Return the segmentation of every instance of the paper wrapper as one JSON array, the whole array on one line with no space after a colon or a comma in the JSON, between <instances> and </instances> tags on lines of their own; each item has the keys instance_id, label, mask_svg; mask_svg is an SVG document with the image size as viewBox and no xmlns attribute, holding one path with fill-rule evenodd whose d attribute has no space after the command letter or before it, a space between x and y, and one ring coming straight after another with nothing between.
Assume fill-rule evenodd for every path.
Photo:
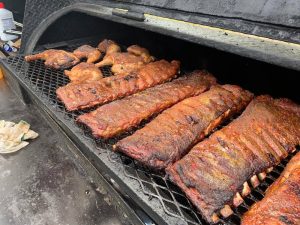
<instances>
[{"instance_id":1,"label":"paper wrapper","mask_svg":"<svg viewBox=\"0 0 300 225\"><path fill-rule=\"evenodd\" d=\"M33 139L37 137L38 137L38 133L34 132L35 131L30 130L30 124L22 120L18 123L16 124L12 122L1 120L0 121L0 154L4 154L16 152L29 144L30 143L24 140Z\"/></svg>"}]
</instances>

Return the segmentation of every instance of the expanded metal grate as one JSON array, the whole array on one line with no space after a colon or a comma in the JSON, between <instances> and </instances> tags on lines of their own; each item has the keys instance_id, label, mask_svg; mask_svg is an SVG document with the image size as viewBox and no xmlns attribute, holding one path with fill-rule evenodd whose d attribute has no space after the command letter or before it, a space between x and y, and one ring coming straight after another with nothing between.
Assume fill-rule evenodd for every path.
<instances>
[{"instance_id":1,"label":"expanded metal grate","mask_svg":"<svg viewBox=\"0 0 300 225\"><path fill-rule=\"evenodd\" d=\"M78 115L91 111L91 110L84 110L73 112L66 111L62 103L57 98L55 92L58 87L65 85L70 81L61 70L53 70L45 67L43 61L37 61L29 63L25 62L23 56L9 57L6 62L10 67L14 69L15 73L39 98L53 113L63 113L65 122L71 122L75 126L80 129L82 135L86 137L87 141L92 142L99 151L99 155L106 152L110 161L114 164L118 164L127 178L134 180L139 184L143 199L148 198L149 203L154 199L158 200L165 214L170 217L180 218L186 224L207 224L179 188L169 181L166 177L164 173L155 172L140 166L138 162L122 154L111 152L112 145L122 138L132 133L132 131L125 134L117 138L106 140L94 139L88 129L82 125L78 125L75 120ZM240 224L240 219L242 214L247 211L252 204L262 199L266 188L278 178L291 156L286 159L269 173L267 175L266 179L246 197L244 203L234 210L234 214L225 220L223 220L218 224ZM110 67L105 67L101 69L104 76L111 76ZM67 50L75 49L76 45L72 46L68 46ZM154 213L159 209L153 209ZM153 208L151 204L147 205ZM168 220L164 221L168 224Z\"/></svg>"}]
</instances>

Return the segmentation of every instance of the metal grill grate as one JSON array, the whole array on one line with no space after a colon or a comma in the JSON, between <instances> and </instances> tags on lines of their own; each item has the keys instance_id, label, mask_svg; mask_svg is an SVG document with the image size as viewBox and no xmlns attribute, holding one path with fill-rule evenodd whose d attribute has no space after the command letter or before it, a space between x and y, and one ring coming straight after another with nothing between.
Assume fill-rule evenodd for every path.
<instances>
[{"instance_id":1,"label":"metal grill grate","mask_svg":"<svg viewBox=\"0 0 300 225\"><path fill-rule=\"evenodd\" d=\"M179 218L182 224L207 224L205 222L179 188L170 182L163 173L154 172L139 165L139 163L124 155L112 152L112 145L121 138L130 134L132 131L125 134L117 138L110 139L105 141L99 139L95 140L88 129L81 125L76 124L75 118L79 115L92 110L83 110L75 112L67 112L62 104L56 97L55 90L60 86L66 85L69 81L62 71L45 68L43 62L37 61L30 63L26 63L23 56L9 57L6 62L16 72L15 75L28 86L31 91L35 93L38 97L54 114L61 113L63 116L64 123L69 122L73 124L75 133L76 129L80 131L80 135L84 135L85 139L97 149L99 155L106 153L111 165L118 167L117 171L126 177L128 181L132 180L137 181L133 184L138 184L141 191L138 194L141 199L147 199L146 203L155 213L160 213L160 217L164 218L164 222L168 224L170 223L168 218ZM234 210L234 215L227 219L220 222L219 224L240 224L240 219L242 214L247 211L252 204L262 199L265 191L270 184L277 178L278 178L284 167L291 157L290 156L268 174L265 180L246 198L244 203ZM150 202L154 199L158 200L161 207L155 210ZM104 76L110 76L111 74L109 66L102 69ZM67 47L67 50L74 49L76 45ZM123 185L127 185L132 188L125 180ZM161 215L166 214L166 216Z\"/></svg>"}]
</instances>

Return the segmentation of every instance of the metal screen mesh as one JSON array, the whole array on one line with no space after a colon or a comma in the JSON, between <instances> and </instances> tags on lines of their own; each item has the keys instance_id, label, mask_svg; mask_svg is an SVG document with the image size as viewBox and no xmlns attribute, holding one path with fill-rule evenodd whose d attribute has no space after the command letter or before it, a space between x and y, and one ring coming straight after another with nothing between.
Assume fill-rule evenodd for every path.
<instances>
[{"instance_id":1,"label":"metal screen mesh","mask_svg":"<svg viewBox=\"0 0 300 225\"><path fill-rule=\"evenodd\" d=\"M70 121L76 126L81 128L81 132L89 141L93 142L100 153L104 151L109 152L109 159L114 163L121 164L124 172L125 176L138 182L143 194L148 197L149 201L154 198L158 199L161 204L164 211L168 216L180 218L187 224L207 224L205 222L179 188L170 182L163 173L157 173L140 166L138 162L122 154L111 152L112 146L116 141L132 132L126 133L119 137L107 140L94 139L88 129L82 125L76 124L75 120L77 116L92 110L83 110L75 112L67 112L62 103L57 98L55 92L58 87L66 84L70 81L63 73L63 71L49 69L45 67L42 61L37 61L29 63L25 62L23 56L9 57L6 62L17 73L15 73L41 100L45 105L51 109L54 113L59 112L63 113L65 120ZM252 204L262 199L267 188L280 174L291 157L290 156L268 174L265 180L245 199L244 203L234 210L234 215L220 222L219 224L240 224L240 219L242 214L247 211ZM110 67L101 68L104 76L111 76ZM74 49L75 46L69 46L66 50Z\"/></svg>"}]
</instances>

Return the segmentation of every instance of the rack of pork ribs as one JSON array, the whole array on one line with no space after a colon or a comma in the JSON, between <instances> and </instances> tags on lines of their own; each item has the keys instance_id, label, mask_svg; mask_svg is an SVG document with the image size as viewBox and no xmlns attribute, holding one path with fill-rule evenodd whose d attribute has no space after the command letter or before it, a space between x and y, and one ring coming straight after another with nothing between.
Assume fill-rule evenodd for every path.
<instances>
[{"instance_id":1,"label":"rack of pork ribs","mask_svg":"<svg viewBox=\"0 0 300 225\"><path fill-rule=\"evenodd\" d=\"M298 152L291 160L287 165L281 175L267 190L264 199L257 203L253 205L250 209L243 217L242 221L242 225L262 224L266 225L281 224L300 224L300 152Z\"/></svg>"},{"instance_id":2,"label":"rack of pork ribs","mask_svg":"<svg viewBox=\"0 0 300 225\"><path fill-rule=\"evenodd\" d=\"M138 92L170 80L176 77L178 73L180 65L179 61L175 61L169 62L165 60L161 60L152 62L135 71L131 72L126 75L118 75L107 77L95 82L88 82L70 83L65 86L58 88L56 92L59 99L65 104L66 108L70 111L87 108L112 101Z\"/></svg>"},{"instance_id":3,"label":"rack of pork ribs","mask_svg":"<svg viewBox=\"0 0 300 225\"><path fill-rule=\"evenodd\" d=\"M141 121L161 112L162 111L186 98L198 95L208 90L212 85L216 84L216 79L210 74L205 71L195 71L187 75L166 83L150 88L146 90L116 101L104 105L89 113L84 114L78 117L77 121L86 125L92 130L92 134L97 138L110 138L140 124Z\"/></svg>"},{"instance_id":4,"label":"rack of pork ribs","mask_svg":"<svg viewBox=\"0 0 300 225\"><path fill-rule=\"evenodd\" d=\"M259 182L256 174L260 174L260 179L264 178L265 172L271 170L275 166L290 153L296 150L296 146L300 144L300 106L286 99L274 99L269 96L259 96L254 99L240 116L228 125L212 134L210 137L196 145L183 158L167 168L167 173L172 181L178 185L186 194L208 222L216 222L219 218L219 212L224 218L232 214L232 206L236 207L243 202L243 197L249 195L250 189L247 181L250 180L252 186L256 187ZM299 208L298 211L294 211L299 219ZM293 208L289 208L290 213L293 214ZM298 188L298 199L294 201L299 201L299 185ZM285 196L281 195L283 201Z\"/></svg>"}]
</instances>

